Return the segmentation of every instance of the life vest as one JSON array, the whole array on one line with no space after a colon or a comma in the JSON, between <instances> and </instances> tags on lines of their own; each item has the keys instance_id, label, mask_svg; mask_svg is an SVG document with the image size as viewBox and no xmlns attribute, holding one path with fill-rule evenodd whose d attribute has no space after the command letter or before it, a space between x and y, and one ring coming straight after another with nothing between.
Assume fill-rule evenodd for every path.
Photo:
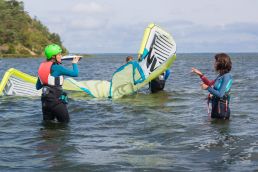
<instances>
[{"instance_id":1,"label":"life vest","mask_svg":"<svg viewBox=\"0 0 258 172\"><path fill-rule=\"evenodd\" d=\"M53 64L53 62L51 61L46 61L41 63L39 68L38 71L38 75L42 85L58 86L62 86L63 84L63 80L64 82L63 76L56 77L52 76L51 75L51 68Z\"/></svg>"}]
</instances>

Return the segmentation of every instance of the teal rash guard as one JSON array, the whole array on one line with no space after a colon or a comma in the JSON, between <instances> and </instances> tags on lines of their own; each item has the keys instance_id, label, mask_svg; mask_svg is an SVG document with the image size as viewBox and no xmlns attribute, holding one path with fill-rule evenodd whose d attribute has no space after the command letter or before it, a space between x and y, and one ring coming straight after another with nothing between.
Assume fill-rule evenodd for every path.
<instances>
[{"instance_id":1,"label":"teal rash guard","mask_svg":"<svg viewBox=\"0 0 258 172\"><path fill-rule=\"evenodd\" d=\"M74 63L72 64L73 68L72 70L68 69L61 65L55 64L54 63L51 67L51 76L56 77L58 77L62 75L65 76L77 77L79 73L78 66L76 63ZM38 90L42 88L43 86L40 81L39 77L36 84L36 89Z\"/></svg>"},{"instance_id":2,"label":"teal rash guard","mask_svg":"<svg viewBox=\"0 0 258 172\"><path fill-rule=\"evenodd\" d=\"M208 90L211 94L217 96L215 97L221 98L229 91L232 84L232 77L230 73L227 73L223 75L218 77L215 81L214 86L214 87L209 86L208 89Z\"/></svg>"}]
</instances>

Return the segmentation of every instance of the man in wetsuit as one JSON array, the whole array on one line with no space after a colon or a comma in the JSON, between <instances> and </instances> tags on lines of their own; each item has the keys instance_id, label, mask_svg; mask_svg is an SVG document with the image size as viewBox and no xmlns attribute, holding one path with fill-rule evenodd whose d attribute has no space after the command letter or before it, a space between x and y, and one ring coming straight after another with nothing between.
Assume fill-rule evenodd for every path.
<instances>
[{"instance_id":1,"label":"man in wetsuit","mask_svg":"<svg viewBox=\"0 0 258 172\"><path fill-rule=\"evenodd\" d=\"M155 93L164 89L166 80L167 80L170 74L170 70L169 69L167 70L162 74L160 75L149 83L149 86L151 93Z\"/></svg>"},{"instance_id":2,"label":"man in wetsuit","mask_svg":"<svg viewBox=\"0 0 258 172\"><path fill-rule=\"evenodd\" d=\"M68 123L70 119L69 114L67 108L67 94L63 91L62 87L64 80L64 76L78 77L78 68L77 64L80 58L79 57L75 57L72 62L73 68L72 70L66 68L61 65L61 59L62 55L61 54L62 50L60 46L55 44L52 44L45 47L46 61L42 62L38 70L38 79L36 85L36 89L38 90L42 88L42 93L41 98L42 104L43 120L48 121L56 119L58 120L58 122Z\"/></svg>"}]
</instances>

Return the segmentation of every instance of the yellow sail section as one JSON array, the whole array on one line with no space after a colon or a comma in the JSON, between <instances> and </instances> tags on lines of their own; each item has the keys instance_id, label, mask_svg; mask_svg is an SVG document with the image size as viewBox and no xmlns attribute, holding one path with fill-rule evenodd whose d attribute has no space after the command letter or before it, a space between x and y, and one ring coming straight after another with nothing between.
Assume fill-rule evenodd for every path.
<instances>
[{"instance_id":1,"label":"yellow sail section","mask_svg":"<svg viewBox=\"0 0 258 172\"><path fill-rule=\"evenodd\" d=\"M22 72L16 69L12 68L8 69L10 70L7 70L0 84L0 95L7 95L26 96L40 96L42 91L40 90L36 90L36 86L35 85L37 81L37 77L32 76L28 74ZM83 91L75 85L65 79L64 82L63 88L66 90L79 91Z\"/></svg>"},{"instance_id":2,"label":"yellow sail section","mask_svg":"<svg viewBox=\"0 0 258 172\"><path fill-rule=\"evenodd\" d=\"M36 95L40 95L41 93L41 92L36 90L35 85L37 78L22 72L13 68L9 68L11 69L7 70L0 84L0 95L18 95L25 96Z\"/></svg>"},{"instance_id":3,"label":"yellow sail section","mask_svg":"<svg viewBox=\"0 0 258 172\"><path fill-rule=\"evenodd\" d=\"M109 97L110 82L103 80L95 80L81 81L79 82L71 78L68 78L65 80L67 85L69 85L69 87L68 89L77 87L77 88L73 90L77 90L76 91L78 90L86 92L89 95L93 97L100 98L105 98Z\"/></svg>"},{"instance_id":4,"label":"yellow sail section","mask_svg":"<svg viewBox=\"0 0 258 172\"><path fill-rule=\"evenodd\" d=\"M143 53L148 41L150 34L151 30L155 25L156 24L152 23L151 24L150 23L146 29L145 29L142 40L140 48L138 52L138 60L140 60L141 56Z\"/></svg>"},{"instance_id":5,"label":"yellow sail section","mask_svg":"<svg viewBox=\"0 0 258 172\"><path fill-rule=\"evenodd\" d=\"M137 83L143 82L145 78L144 77L143 73L138 63L139 62L133 61L135 62L130 62L127 64L121 67L114 73L111 81L110 96L111 97L115 99L117 98L121 98L122 96L131 94L135 92L136 91L134 87Z\"/></svg>"}]
</instances>

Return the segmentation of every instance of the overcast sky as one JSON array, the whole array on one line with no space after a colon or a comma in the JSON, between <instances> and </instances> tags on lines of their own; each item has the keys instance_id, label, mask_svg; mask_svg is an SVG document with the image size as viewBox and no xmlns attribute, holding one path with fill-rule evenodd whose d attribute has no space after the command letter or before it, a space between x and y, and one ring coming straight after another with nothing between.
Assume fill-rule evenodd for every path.
<instances>
[{"instance_id":1,"label":"overcast sky","mask_svg":"<svg viewBox=\"0 0 258 172\"><path fill-rule=\"evenodd\" d=\"M149 23L153 22L159 25L172 34L177 44L177 52L258 52L258 0L156 0L24 0L25 9L32 17L36 17L53 32L58 33L61 37L63 44L70 52L91 53L137 53L139 48L144 30Z\"/></svg>"}]
</instances>

